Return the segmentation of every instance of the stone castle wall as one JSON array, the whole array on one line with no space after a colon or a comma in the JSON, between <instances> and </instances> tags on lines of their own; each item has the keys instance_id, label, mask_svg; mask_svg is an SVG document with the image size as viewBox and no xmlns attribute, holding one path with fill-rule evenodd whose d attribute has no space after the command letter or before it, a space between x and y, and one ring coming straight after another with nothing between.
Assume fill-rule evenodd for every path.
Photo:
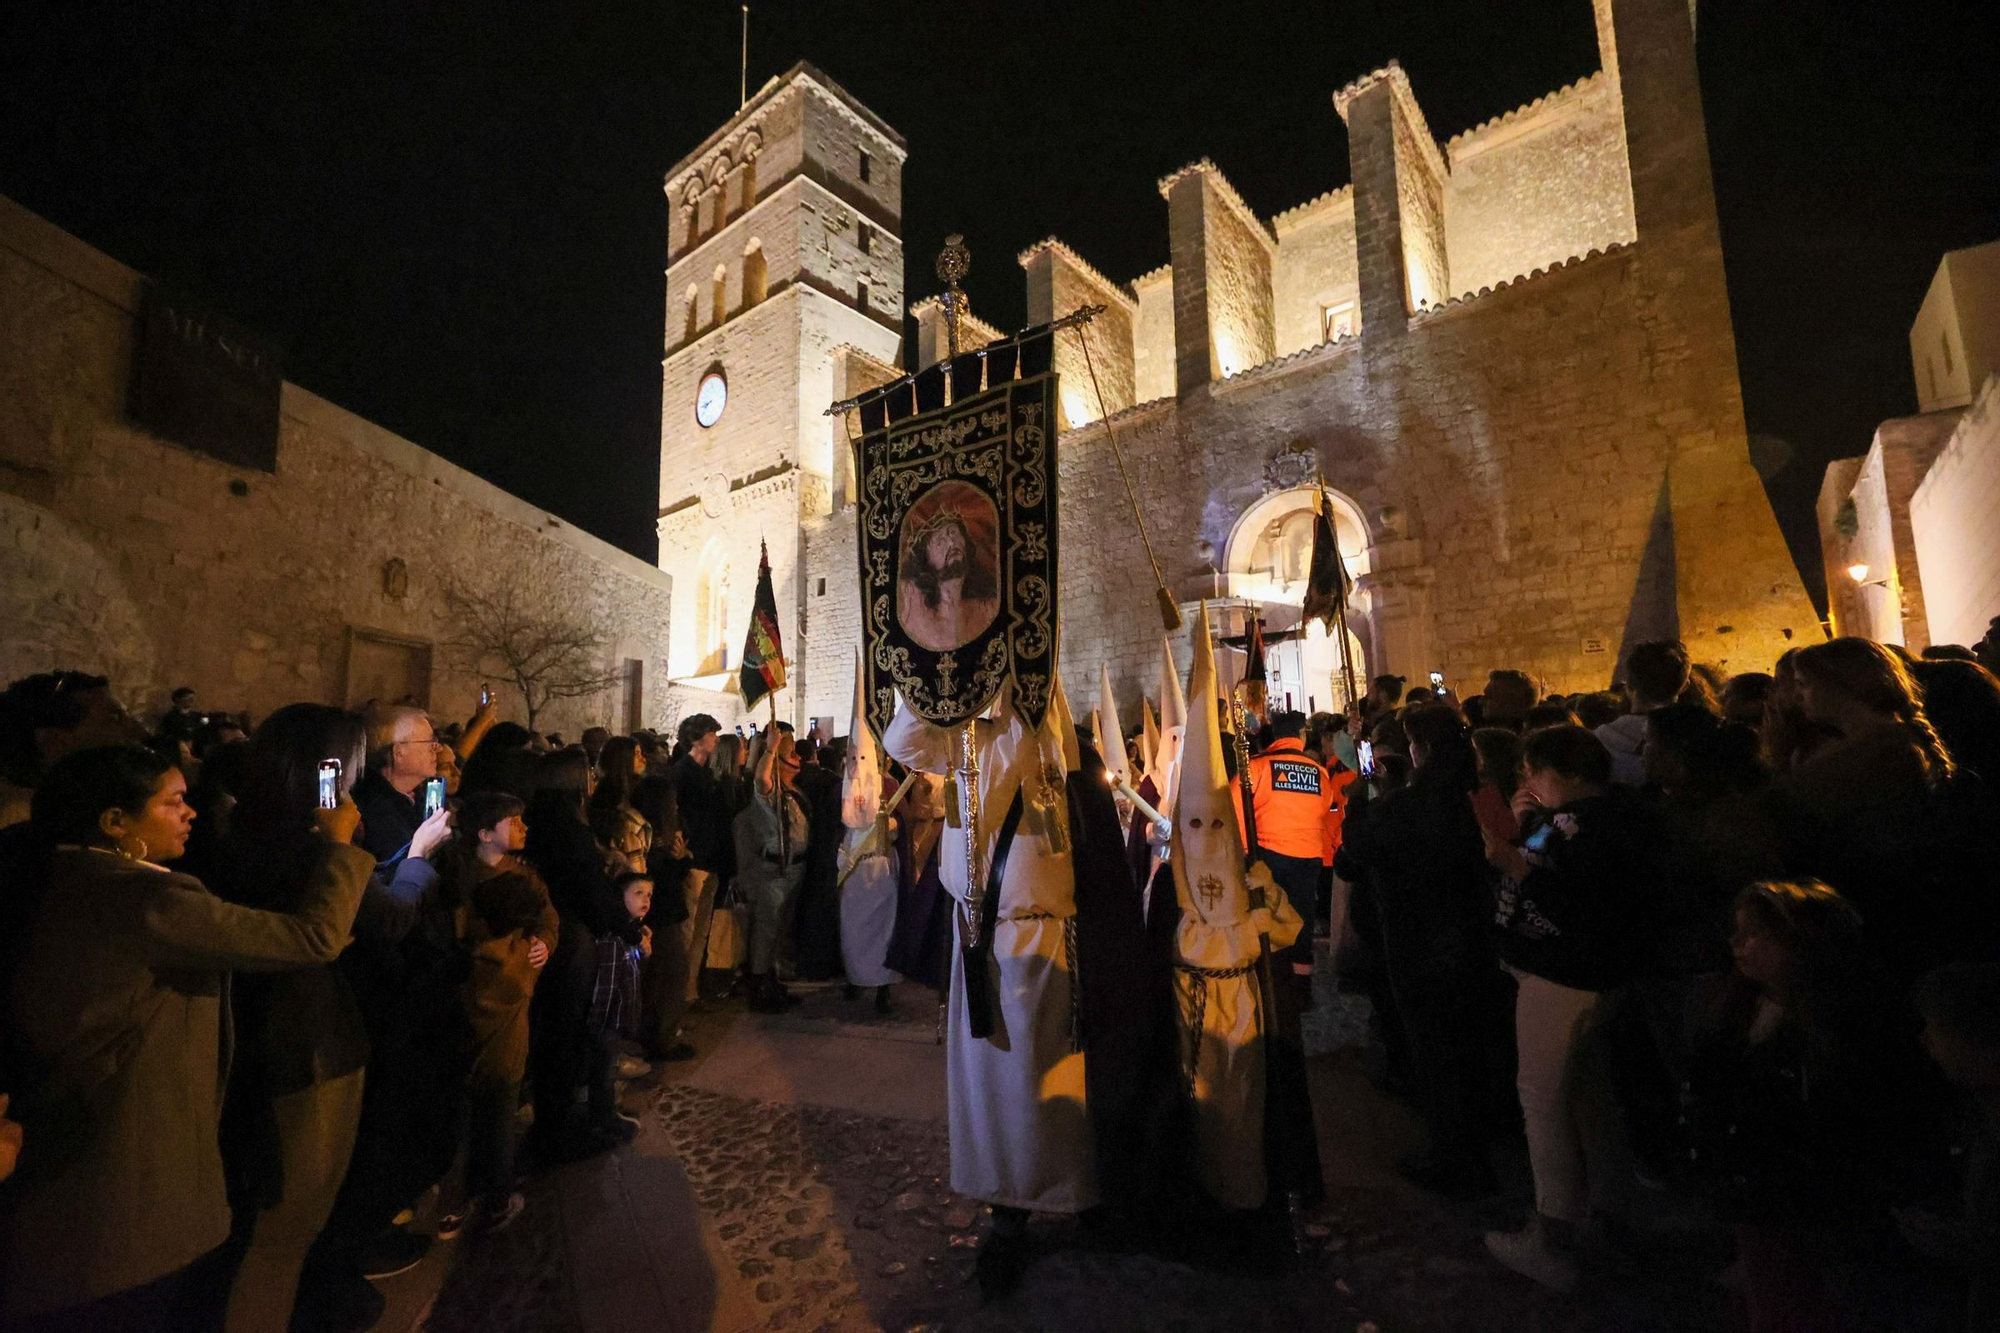
<instances>
[{"instance_id":1,"label":"stone castle wall","mask_svg":"<svg viewBox=\"0 0 2000 1333\"><path fill-rule=\"evenodd\" d=\"M0 662L4 679L61 666L109 673L127 705L147 714L164 706L169 689L191 683L206 708L246 709L260 717L289 701L349 702L350 641L359 632L432 649L428 700L441 718L469 715L481 680L491 680L504 713L524 719L520 699L493 671L462 667L440 647L453 629L443 590L452 579L491 589L504 577L531 608L577 613L611 636L604 666L641 663L642 720L656 721L665 703L670 581L657 571L292 384L283 387L276 473L238 468L159 440L126 420L141 277L5 200L0 203L0 505L0 618L7 626ZM626 723L620 690L552 706L537 724L573 735L585 725Z\"/></svg>"},{"instance_id":2,"label":"stone castle wall","mask_svg":"<svg viewBox=\"0 0 2000 1333\"><path fill-rule=\"evenodd\" d=\"M1820 632L1747 453L1687 14L1670 0L1616 0L1626 65L1622 79L1600 77L1466 136L1457 146L1469 174L1460 213L1536 198L1577 218L1517 230L1461 263L1439 226L1436 158L1400 70L1380 71L1343 92L1355 186L1279 217L1272 268L1214 168L1203 162L1163 182L1175 252L1170 284L1153 274L1135 283L1137 409L1112 419L1168 582L1179 602L1209 593L1241 516L1264 497L1321 473L1368 521L1369 565L1354 607L1371 668L1475 682L1496 666L1527 669L1551 689L1600 688L1616 676L1623 649L1643 638L1683 636L1697 657L1735 669L1767 669L1781 651ZM1101 424L1069 432L1060 442L1064 543L1062 672L1070 692L1088 691L1107 663L1122 701L1156 678L1160 624L1150 577ZM1323 344L1319 306L1350 274L1365 314L1359 339ZM1226 373L1220 335L1253 338L1261 325L1292 352ZM1425 283L1465 290L1466 272L1497 289L1420 311ZM1151 404L1167 338L1177 347L1176 400ZM1258 292L1280 294L1278 309L1256 303Z\"/></svg>"},{"instance_id":3,"label":"stone castle wall","mask_svg":"<svg viewBox=\"0 0 2000 1333\"><path fill-rule=\"evenodd\" d=\"M1135 280L1131 285L1140 308L1134 323L1134 397L1136 402L1144 403L1172 397L1175 391L1176 368L1173 317L1173 287L1171 266L1164 266Z\"/></svg>"},{"instance_id":4,"label":"stone castle wall","mask_svg":"<svg viewBox=\"0 0 2000 1333\"><path fill-rule=\"evenodd\" d=\"M1352 184L1262 222L1206 158L1161 181L1172 264L1132 281L1126 318L1102 325L1120 377L1111 420L1085 424L1074 365L1062 364L1069 431L1061 437L1063 679L1074 697L1094 696L1099 665L1108 665L1124 707L1158 678L1159 623L1154 583L1130 519L1106 431L1116 431L1174 599L1234 592L1218 569L1258 502L1324 475L1368 531L1353 620L1370 668L1474 682L1495 666L1528 669L1550 689L1600 688L1616 676L1623 651L1639 639L1682 636L1698 658L1734 669L1766 669L1784 649L1820 630L1748 455L1688 13L1679 0L1596 0L1603 72L1469 132L1439 151L1403 72L1391 64L1334 95L1349 131ZM827 645L859 612L831 590L853 579L852 512L840 503L823 523L809 510L802 540L805 715L845 717L851 687L851 642ZM1099 298L1104 279L1053 239L1024 254L1032 320ZM1356 336L1328 342L1325 312L1350 300Z\"/></svg>"},{"instance_id":5,"label":"stone castle wall","mask_svg":"<svg viewBox=\"0 0 2000 1333\"><path fill-rule=\"evenodd\" d=\"M1345 187L1280 215L1275 221L1279 249L1273 272L1276 353L1282 357L1326 341L1325 311L1348 303L1355 306L1355 325L1358 332L1358 273L1351 187Z\"/></svg>"},{"instance_id":6,"label":"stone castle wall","mask_svg":"<svg viewBox=\"0 0 2000 1333\"><path fill-rule=\"evenodd\" d=\"M1622 110L1616 83L1601 72L1452 139L1445 147L1451 171L1445 198L1445 223L1453 294L1472 293L1542 267L1635 239Z\"/></svg>"},{"instance_id":7,"label":"stone castle wall","mask_svg":"<svg viewBox=\"0 0 2000 1333\"><path fill-rule=\"evenodd\" d=\"M1971 645L1981 641L1990 620L2000 616L2000 544L1993 540L1994 517L2000 514L2000 376L1990 377L1925 475L1909 502L1909 515L1930 643Z\"/></svg>"}]
</instances>

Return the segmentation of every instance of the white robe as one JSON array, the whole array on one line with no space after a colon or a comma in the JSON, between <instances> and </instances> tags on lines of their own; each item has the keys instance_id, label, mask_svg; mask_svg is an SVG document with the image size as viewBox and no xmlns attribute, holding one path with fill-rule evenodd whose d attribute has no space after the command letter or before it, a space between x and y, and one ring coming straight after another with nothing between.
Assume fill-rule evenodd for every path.
<instances>
[{"instance_id":1,"label":"white robe","mask_svg":"<svg viewBox=\"0 0 2000 1333\"><path fill-rule=\"evenodd\" d=\"M842 865L859 852L866 851L841 885L839 900L840 940L847 983L864 988L893 984L902 978L884 964L895 925L899 894L897 857L893 849L881 850L882 841L873 825L867 828L846 830L842 851Z\"/></svg>"},{"instance_id":2,"label":"white robe","mask_svg":"<svg viewBox=\"0 0 2000 1333\"><path fill-rule=\"evenodd\" d=\"M941 835L940 879L957 904L947 1031L947 1071L952 1187L957 1193L996 1204L1049 1212L1077 1213L1098 1203L1093 1139L1085 1104L1084 1055L1072 1049L1073 978L1065 938L1065 922L1074 915L1074 875L1068 850L1056 851L1026 816L1017 830L1002 880L987 981L999 1003L995 1031L989 1039L971 1037L966 1014L962 938L967 897L966 828L945 826ZM977 723L982 877L1012 797L1041 762L1037 747L1012 709L1002 705L997 721ZM900 707L883 740L886 753L913 769L942 774L957 766L956 736ZM1066 820L1066 797L1057 789L1056 816ZM1043 747L1060 761L1061 747L1050 740Z\"/></svg>"},{"instance_id":3,"label":"white robe","mask_svg":"<svg viewBox=\"0 0 2000 1333\"><path fill-rule=\"evenodd\" d=\"M1182 915L1176 938L1175 988L1185 1063L1192 1052L1197 1180L1226 1209L1251 1209L1262 1205L1267 1190L1263 1148L1265 1095L1265 1028L1256 963L1260 956L1259 930L1268 933L1274 950L1295 941L1303 923L1281 890L1275 892L1275 907L1245 912L1245 902L1230 903L1228 894L1204 914L1174 878ZM1203 976L1189 968L1226 973L1248 965L1253 969L1234 977Z\"/></svg>"}]
</instances>

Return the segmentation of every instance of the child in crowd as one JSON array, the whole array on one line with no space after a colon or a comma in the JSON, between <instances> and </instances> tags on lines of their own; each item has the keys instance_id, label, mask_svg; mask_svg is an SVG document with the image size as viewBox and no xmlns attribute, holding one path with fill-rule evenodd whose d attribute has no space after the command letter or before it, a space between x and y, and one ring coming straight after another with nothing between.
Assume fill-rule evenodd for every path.
<instances>
[{"instance_id":1,"label":"child in crowd","mask_svg":"<svg viewBox=\"0 0 2000 1333\"><path fill-rule=\"evenodd\" d=\"M461 936L470 952L470 970L462 996L474 1046L468 1094L466 1197L471 1207L455 1210L442 1221L440 1231L454 1231L476 1210L481 1231L496 1231L510 1224L523 1208L523 1196L513 1191L514 1123L527 1063L530 1000L560 923L541 879L518 855L526 837L522 800L505 793L488 791L468 795L459 813L459 842L471 857L473 882L461 914Z\"/></svg>"},{"instance_id":2,"label":"child in crowd","mask_svg":"<svg viewBox=\"0 0 2000 1333\"><path fill-rule=\"evenodd\" d=\"M591 1126L595 1134L625 1143L635 1136L639 1121L617 1110L615 1085L621 1036L637 1036L641 1017L640 969L652 951L652 933L642 921L651 908L654 884L649 875L637 871L619 875L611 884L608 900L599 904L595 935L595 968L587 1024L592 1043L588 1102Z\"/></svg>"},{"instance_id":3,"label":"child in crowd","mask_svg":"<svg viewBox=\"0 0 2000 1333\"><path fill-rule=\"evenodd\" d=\"M1912 1305L1916 1294L1888 1212L1902 1182L1917 1178L1936 1122L1936 1090L1869 960L1859 915L1840 894L1819 881L1805 879L1752 884L1735 899L1732 973L1696 1037L1685 1102L1692 1166L1722 1218L1734 1225L1751 1333L1931 1326L1895 1323L1884 1307Z\"/></svg>"},{"instance_id":4,"label":"child in crowd","mask_svg":"<svg viewBox=\"0 0 2000 1333\"><path fill-rule=\"evenodd\" d=\"M2000 963L1959 963L1937 970L1920 981L1914 999L1924 1022L1922 1044L1948 1081L1967 1096L1961 1201L1955 1217L1916 1208L1898 1209L1896 1219L1904 1237L1923 1252L1946 1261L1969 1278L1962 1327L1970 1331L2000 1327Z\"/></svg>"}]
</instances>

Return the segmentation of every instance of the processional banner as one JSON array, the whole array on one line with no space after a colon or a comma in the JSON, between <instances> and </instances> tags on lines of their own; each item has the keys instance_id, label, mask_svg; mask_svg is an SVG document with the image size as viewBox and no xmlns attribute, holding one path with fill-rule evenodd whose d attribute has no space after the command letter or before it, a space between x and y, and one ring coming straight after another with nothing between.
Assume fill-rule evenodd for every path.
<instances>
[{"instance_id":1,"label":"processional banner","mask_svg":"<svg viewBox=\"0 0 2000 1333\"><path fill-rule=\"evenodd\" d=\"M958 726L983 712L1011 677L1013 704L1031 727L1043 723L1057 667L1058 534L1054 427L1057 377L1050 369L1050 335L1045 328L1014 343L962 355L859 402L863 434L856 444L865 691L870 719L878 729L889 725L899 690L914 713L939 726ZM945 406L947 376L954 393Z\"/></svg>"}]
</instances>

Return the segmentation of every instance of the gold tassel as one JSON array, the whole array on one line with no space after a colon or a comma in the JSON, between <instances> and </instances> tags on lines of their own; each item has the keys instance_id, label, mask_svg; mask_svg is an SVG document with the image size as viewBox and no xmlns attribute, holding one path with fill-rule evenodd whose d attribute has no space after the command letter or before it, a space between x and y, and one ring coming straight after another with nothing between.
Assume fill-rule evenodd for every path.
<instances>
[{"instance_id":1,"label":"gold tassel","mask_svg":"<svg viewBox=\"0 0 2000 1333\"><path fill-rule=\"evenodd\" d=\"M1170 634L1177 632L1183 627L1183 618L1170 591L1163 584L1157 587L1156 592L1165 631Z\"/></svg>"},{"instance_id":2,"label":"gold tassel","mask_svg":"<svg viewBox=\"0 0 2000 1333\"><path fill-rule=\"evenodd\" d=\"M954 829L964 827L955 770L948 770L944 779L943 797L947 826Z\"/></svg>"}]
</instances>

